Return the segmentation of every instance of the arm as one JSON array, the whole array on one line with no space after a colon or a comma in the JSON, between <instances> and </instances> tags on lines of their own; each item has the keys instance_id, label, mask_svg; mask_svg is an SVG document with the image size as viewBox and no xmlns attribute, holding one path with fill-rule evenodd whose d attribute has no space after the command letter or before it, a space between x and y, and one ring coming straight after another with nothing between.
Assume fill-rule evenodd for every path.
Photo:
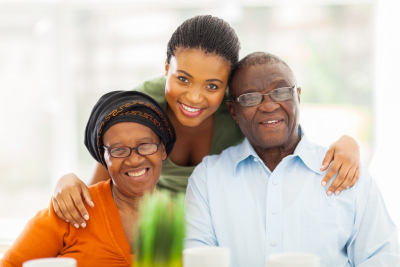
<instances>
[{"instance_id":1,"label":"arm","mask_svg":"<svg viewBox=\"0 0 400 267\"><path fill-rule=\"evenodd\" d=\"M337 141L332 144L326 154L321 167L321 171L326 170L330 164L330 169L326 174L321 183L323 187L324 186L329 183L332 177L338 172L338 174L336 178L327 191L327 194L330 195L334 192L337 196L343 189L347 189L351 187L357 182L359 173L360 162L360 158L359 147L356 141L352 137L344 135Z\"/></svg>"},{"instance_id":2,"label":"arm","mask_svg":"<svg viewBox=\"0 0 400 267\"><path fill-rule=\"evenodd\" d=\"M15 266L22 266L23 262L36 258L55 257L59 254L63 247L64 236L68 235L69 231L69 224L60 220L55 213L51 203L50 207L37 213L35 217L29 221L20 235L9 249L5 253L0 262L0 266L4 267Z\"/></svg>"},{"instance_id":3,"label":"arm","mask_svg":"<svg viewBox=\"0 0 400 267\"><path fill-rule=\"evenodd\" d=\"M87 186L73 173L62 176L56 186L52 200L56 214L63 220L72 223L77 229L80 226L84 228L86 224L85 220L89 220L89 214L83 202L83 200L91 207L95 207ZM110 179L108 171L100 164L96 162L96 167L92 177L91 184Z\"/></svg>"},{"instance_id":4,"label":"arm","mask_svg":"<svg viewBox=\"0 0 400 267\"><path fill-rule=\"evenodd\" d=\"M185 244L185 248L204 246L218 246L218 242L214 232L208 200L207 188L206 184L207 176L205 160L203 160L197 167L189 179L185 201L185 215L187 224Z\"/></svg>"},{"instance_id":5,"label":"arm","mask_svg":"<svg viewBox=\"0 0 400 267\"><path fill-rule=\"evenodd\" d=\"M360 179L356 186L356 196L355 201L356 203L355 220L352 234L347 244L347 249L349 261L353 266L396 266L400 261L398 242L397 230L387 211L382 197L376 183L369 175L365 169L361 166L360 171Z\"/></svg>"}]
</instances>

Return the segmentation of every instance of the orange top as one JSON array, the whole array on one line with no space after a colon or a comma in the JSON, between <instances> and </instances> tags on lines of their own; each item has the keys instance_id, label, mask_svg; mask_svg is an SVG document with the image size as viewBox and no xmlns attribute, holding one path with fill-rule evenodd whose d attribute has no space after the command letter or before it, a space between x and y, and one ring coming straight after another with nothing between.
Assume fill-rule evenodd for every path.
<instances>
[{"instance_id":1,"label":"orange top","mask_svg":"<svg viewBox=\"0 0 400 267\"><path fill-rule=\"evenodd\" d=\"M55 257L68 257L75 258L78 263L78 267L103 266L132 266L133 256L130 252L130 246L126 238L118 210L113 200L110 184L110 180L95 184L89 188L95 207L93 208L87 207L90 213L90 219L87 223L86 228L81 228L77 229L70 224L58 218L51 202L49 208L43 210L37 213L35 217L28 222L23 231L14 243L5 253L0 263L0 267L17 266L21 267L23 262L36 258Z\"/></svg>"}]
</instances>

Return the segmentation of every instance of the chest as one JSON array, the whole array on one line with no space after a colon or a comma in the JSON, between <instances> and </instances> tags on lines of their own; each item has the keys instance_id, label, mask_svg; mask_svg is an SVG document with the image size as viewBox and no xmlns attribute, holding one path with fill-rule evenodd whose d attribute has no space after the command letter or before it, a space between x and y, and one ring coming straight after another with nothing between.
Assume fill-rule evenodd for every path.
<instances>
[{"instance_id":1,"label":"chest","mask_svg":"<svg viewBox=\"0 0 400 267\"><path fill-rule=\"evenodd\" d=\"M227 172L222 170L211 179L208 179L210 190L208 194L211 212L214 224L215 233L221 246L231 246L232 254L245 255L240 253L244 251L260 264L264 264L270 254L293 251L314 253L320 255L322 263L340 264L347 261L346 244L351 236L355 214L354 207L354 192L350 190L338 196L331 197L326 195L325 188L320 185L322 175L311 172L304 165L298 164L292 164L278 168L272 173L267 172L265 168L261 168L255 163L250 163L244 168L236 168L236 175L229 178ZM249 261L248 256L236 260L243 263ZM235 233L234 237L225 233Z\"/></svg>"},{"instance_id":2,"label":"chest","mask_svg":"<svg viewBox=\"0 0 400 267\"><path fill-rule=\"evenodd\" d=\"M179 128L176 130L177 138L174 148L169 157L174 164L181 166L195 166L199 164L205 156L209 155L212 146L213 136L213 127L209 127L195 132L180 131Z\"/></svg>"}]
</instances>

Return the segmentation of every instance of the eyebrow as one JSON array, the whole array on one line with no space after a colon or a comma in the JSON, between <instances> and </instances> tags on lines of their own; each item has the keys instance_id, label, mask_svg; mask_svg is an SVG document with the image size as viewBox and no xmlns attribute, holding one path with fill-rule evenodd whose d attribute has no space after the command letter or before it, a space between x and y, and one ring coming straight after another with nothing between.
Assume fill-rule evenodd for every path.
<instances>
[{"instance_id":1,"label":"eyebrow","mask_svg":"<svg viewBox=\"0 0 400 267\"><path fill-rule=\"evenodd\" d=\"M219 82L223 84L224 84L224 82L218 79L208 79L205 81L210 82ZM181 70L177 70L177 72L181 72L190 77L191 78L192 78L194 77L185 71Z\"/></svg>"},{"instance_id":2,"label":"eyebrow","mask_svg":"<svg viewBox=\"0 0 400 267\"><path fill-rule=\"evenodd\" d=\"M145 138L142 138L136 141L139 145L142 142L155 142L152 138L148 137L143 137ZM110 147L114 147L120 145L122 145L122 142L119 141L119 142L112 143L110 146Z\"/></svg>"},{"instance_id":3,"label":"eyebrow","mask_svg":"<svg viewBox=\"0 0 400 267\"><path fill-rule=\"evenodd\" d=\"M269 83L269 88L270 86L274 87L276 87L271 90L283 87L292 87L288 84L287 80L283 79L278 79ZM260 91L258 90L253 87L254 88L250 88L243 91L242 94L246 94ZM280 86L281 85L283 86ZM277 87L278 86L280 87Z\"/></svg>"}]
</instances>

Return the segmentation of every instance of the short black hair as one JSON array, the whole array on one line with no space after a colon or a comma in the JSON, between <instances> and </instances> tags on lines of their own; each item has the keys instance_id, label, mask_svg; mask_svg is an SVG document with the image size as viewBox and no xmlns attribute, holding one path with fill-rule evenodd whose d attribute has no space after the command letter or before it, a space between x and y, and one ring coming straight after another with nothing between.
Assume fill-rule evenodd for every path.
<instances>
[{"instance_id":1,"label":"short black hair","mask_svg":"<svg viewBox=\"0 0 400 267\"><path fill-rule=\"evenodd\" d=\"M233 79L237 71L242 68L256 65L271 64L275 64L280 63L287 67L290 72L295 79L294 73L287 63L280 58L272 54L265 52L253 52L242 59L233 66L229 76L228 85L229 88L232 88L233 84ZM229 93L231 94L231 89L229 89Z\"/></svg>"},{"instance_id":2,"label":"short black hair","mask_svg":"<svg viewBox=\"0 0 400 267\"><path fill-rule=\"evenodd\" d=\"M207 53L218 55L229 62L231 67L238 62L239 57L240 43L238 38L233 28L225 21L219 18L208 15L202 15L200 16L196 16L185 21L180 25L172 35L168 43L167 50L167 63L169 64L172 56L174 56L177 49L200 49Z\"/></svg>"}]
</instances>

